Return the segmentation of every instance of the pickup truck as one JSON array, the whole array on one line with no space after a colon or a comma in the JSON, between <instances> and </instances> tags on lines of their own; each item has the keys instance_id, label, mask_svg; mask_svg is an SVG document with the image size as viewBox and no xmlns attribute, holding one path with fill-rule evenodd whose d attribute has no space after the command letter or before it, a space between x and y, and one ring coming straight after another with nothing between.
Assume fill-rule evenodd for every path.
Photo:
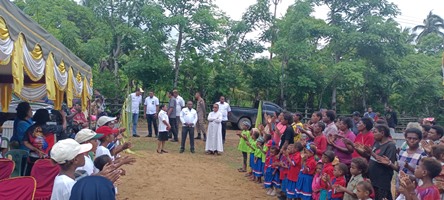
<instances>
[{"instance_id":1,"label":"pickup truck","mask_svg":"<svg viewBox=\"0 0 444 200\"><path fill-rule=\"evenodd\" d=\"M231 106L231 114L228 118L228 122L230 122L233 127L237 127L242 130L242 123L245 121L249 122L253 127L256 121L258 111L258 107L251 108L245 107L243 107ZM275 112L276 112L280 113L284 111L281 107L274 103L266 101L262 101L262 114L266 113L267 115L271 115Z\"/></svg>"}]
</instances>

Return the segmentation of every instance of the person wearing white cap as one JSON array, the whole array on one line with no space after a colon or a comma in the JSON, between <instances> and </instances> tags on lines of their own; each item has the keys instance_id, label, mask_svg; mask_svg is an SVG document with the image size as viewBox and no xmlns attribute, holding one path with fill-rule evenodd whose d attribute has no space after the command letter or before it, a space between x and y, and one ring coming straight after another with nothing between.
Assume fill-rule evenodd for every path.
<instances>
[{"instance_id":1,"label":"person wearing white cap","mask_svg":"<svg viewBox=\"0 0 444 200\"><path fill-rule=\"evenodd\" d=\"M133 124L132 131L133 137L140 137L137 133L137 125L139 117L140 105L142 102L142 93L145 92L141 89L143 88L138 88L135 92L130 94L131 102L132 121L132 126Z\"/></svg>"},{"instance_id":2,"label":"person wearing white cap","mask_svg":"<svg viewBox=\"0 0 444 200\"><path fill-rule=\"evenodd\" d=\"M88 144L88 143L92 144L92 148L89 152L84 154L85 160L85 165L77 168L76 171L84 170L88 176L98 172L98 170L94 168L94 164L93 162L94 158L94 154L97 149L98 145L98 139L102 137L104 135L102 134L98 134L95 132L89 129L82 129L76 134L75 139L78 143L83 144Z\"/></svg>"},{"instance_id":3,"label":"person wearing white cap","mask_svg":"<svg viewBox=\"0 0 444 200\"><path fill-rule=\"evenodd\" d=\"M67 138L69 139L61 140L54 145L50 153L51 159L57 163L60 167L60 171L59 175L55 177L51 198L51 200L69 200L72 188L75 183L75 172L76 168L85 165L85 158L83 154L91 150L93 144L80 144L73 139Z\"/></svg>"}]
</instances>

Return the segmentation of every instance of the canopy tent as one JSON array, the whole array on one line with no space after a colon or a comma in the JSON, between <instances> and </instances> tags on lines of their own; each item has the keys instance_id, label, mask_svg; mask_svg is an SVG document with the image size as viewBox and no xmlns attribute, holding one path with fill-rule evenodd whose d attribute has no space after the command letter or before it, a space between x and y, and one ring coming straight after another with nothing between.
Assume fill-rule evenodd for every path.
<instances>
[{"instance_id":1,"label":"canopy tent","mask_svg":"<svg viewBox=\"0 0 444 200\"><path fill-rule=\"evenodd\" d=\"M92 75L91 68L74 54L53 36L46 31L16 6L8 0L2 0L0 3L0 91L1 107L3 112L7 112L12 96L13 91L18 96L26 100L37 100L47 95L48 99L54 101L54 108L60 110L66 92L67 103L70 108L74 97L82 99L82 106L85 110L87 106L88 97L92 95Z\"/></svg>"}]
</instances>

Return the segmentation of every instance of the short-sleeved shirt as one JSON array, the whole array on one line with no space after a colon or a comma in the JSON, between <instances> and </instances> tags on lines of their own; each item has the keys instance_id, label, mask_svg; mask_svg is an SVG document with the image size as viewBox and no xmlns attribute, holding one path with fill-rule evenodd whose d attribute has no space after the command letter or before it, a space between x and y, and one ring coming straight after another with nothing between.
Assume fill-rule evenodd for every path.
<instances>
[{"instance_id":1,"label":"short-sleeved shirt","mask_svg":"<svg viewBox=\"0 0 444 200\"><path fill-rule=\"evenodd\" d=\"M376 161L376 160L373 156L370 158L369 165L368 174L373 186L379 188L391 188L391 182L393 174L394 173L392 168ZM373 147L372 151L376 154L380 156L387 156L393 164L396 160L396 145L392 140L383 144L376 142Z\"/></svg>"},{"instance_id":2,"label":"short-sleeved shirt","mask_svg":"<svg viewBox=\"0 0 444 200\"><path fill-rule=\"evenodd\" d=\"M244 130L241 132L241 136L245 136L247 139L246 141L245 139L241 137L239 142L238 149L239 151L249 153L251 149L251 148L247 146L246 142L249 140L250 136L250 131L246 130Z\"/></svg>"},{"instance_id":3,"label":"short-sleeved shirt","mask_svg":"<svg viewBox=\"0 0 444 200\"><path fill-rule=\"evenodd\" d=\"M139 112L140 107L139 109L139 107L142 101L142 95L137 96L136 93L132 93L130 94L131 100L131 112L134 114L138 114Z\"/></svg>"},{"instance_id":4,"label":"short-sleeved shirt","mask_svg":"<svg viewBox=\"0 0 444 200\"><path fill-rule=\"evenodd\" d=\"M321 134L320 135L315 137L313 142L317 149L316 150L316 155L319 157L317 158L321 158L323 153L327 150L327 140L325 136Z\"/></svg>"},{"instance_id":5,"label":"short-sleeved shirt","mask_svg":"<svg viewBox=\"0 0 444 200\"><path fill-rule=\"evenodd\" d=\"M427 155L423 149L422 148L418 148L416 151L410 154L408 153L407 149L401 149L398 156L398 162L399 170L409 175L414 176L414 173L409 170L405 167L404 167L406 162L407 163L414 169L418 166L420 161L423 157L427 157ZM396 188L400 187L399 186L399 175L396 179Z\"/></svg>"},{"instance_id":6,"label":"short-sleeved shirt","mask_svg":"<svg viewBox=\"0 0 444 200\"><path fill-rule=\"evenodd\" d=\"M359 182L364 181L364 177L363 179L362 174L358 174L360 175L352 176L351 178L347 185L347 190L352 191L354 193L358 192L357 191L357 186ZM345 193L344 196L343 200L357 200L359 199L355 198L347 193Z\"/></svg>"},{"instance_id":7,"label":"short-sleeved shirt","mask_svg":"<svg viewBox=\"0 0 444 200\"><path fill-rule=\"evenodd\" d=\"M303 167L303 168L307 168L307 172L306 170L305 174L314 175L314 174L316 170L316 162L314 156L312 156L308 158L307 159L304 164Z\"/></svg>"},{"instance_id":8,"label":"short-sleeved shirt","mask_svg":"<svg viewBox=\"0 0 444 200\"><path fill-rule=\"evenodd\" d=\"M85 160L85 162L84 166L80 167L77 168L76 171L79 170L85 170L87 175L89 176L96 172L98 172L98 169L95 168L94 165L93 161L89 155L88 156L84 156Z\"/></svg>"},{"instance_id":9,"label":"short-sleeved shirt","mask_svg":"<svg viewBox=\"0 0 444 200\"><path fill-rule=\"evenodd\" d=\"M102 155L108 155L113 161L114 159L114 158L111 154L109 149L101 145L97 147L96 154L96 158Z\"/></svg>"},{"instance_id":10,"label":"short-sleeved shirt","mask_svg":"<svg viewBox=\"0 0 444 200\"><path fill-rule=\"evenodd\" d=\"M346 153L335 148L334 147L334 152L338 158L340 162L349 165L351 162L352 158L352 154L350 153ZM350 140L352 142L354 142L356 137L356 136L352 131L348 130L345 132L346 133L342 132L337 133L339 134ZM341 138L337 138L334 142L336 145L342 148L346 148L346 145Z\"/></svg>"},{"instance_id":11,"label":"short-sleeved shirt","mask_svg":"<svg viewBox=\"0 0 444 200\"><path fill-rule=\"evenodd\" d=\"M172 97L171 97L168 104L168 109L169 111L172 107L172 112L167 116L170 118L176 118L176 98ZM180 113L180 110L179 111Z\"/></svg>"},{"instance_id":12,"label":"short-sleeved shirt","mask_svg":"<svg viewBox=\"0 0 444 200\"><path fill-rule=\"evenodd\" d=\"M372 147L374 144L374 138L373 133L369 131L365 134L361 133L358 134L355 139L354 144L362 144L366 146ZM353 158L360 157L362 156L355 150L352 155Z\"/></svg>"},{"instance_id":13,"label":"short-sleeved shirt","mask_svg":"<svg viewBox=\"0 0 444 200\"><path fill-rule=\"evenodd\" d=\"M228 112L231 112L231 108L229 104L226 102L223 103L223 104L220 102L215 103L219 105L219 110L222 114L222 120L224 121L228 121Z\"/></svg>"},{"instance_id":14,"label":"short-sleeved shirt","mask_svg":"<svg viewBox=\"0 0 444 200\"><path fill-rule=\"evenodd\" d=\"M438 200L441 198L440 195L438 188L434 185L433 185L429 187L423 187L419 186L415 189L416 195L417 193L418 200Z\"/></svg>"},{"instance_id":15,"label":"short-sleeved shirt","mask_svg":"<svg viewBox=\"0 0 444 200\"><path fill-rule=\"evenodd\" d=\"M292 127L291 126L287 126L281 137L281 139L279 149L283 149L282 148L286 140L290 141L287 143L289 144L293 144L294 142L294 131Z\"/></svg>"},{"instance_id":16,"label":"short-sleeved shirt","mask_svg":"<svg viewBox=\"0 0 444 200\"><path fill-rule=\"evenodd\" d=\"M338 186L346 187L346 181L344 176L339 176L341 177L337 177L332 180L332 185L340 185ZM334 188L331 195L331 199L342 199L344 195L344 192L336 192L336 191Z\"/></svg>"},{"instance_id":17,"label":"short-sleeved shirt","mask_svg":"<svg viewBox=\"0 0 444 200\"><path fill-rule=\"evenodd\" d=\"M441 161L441 166L442 170L440 174L436 177L433 179L433 183L436 185L439 190L444 190L444 163L442 162ZM442 192L441 195L441 200L444 200L444 195Z\"/></svg>"},{"instance_id":18,"label":"short-sleeved shirt","mask_svg":"<svg viewBox=\"0 0 444 200\"><path fill-rule=\"evenodd\" d=\"M166 132L167 130L167 126L162 122L165 121L168 123L169 123L169 121L167 113L163 110L162 109L159 113L158 117L159 121L159 132Z\"/></svg>"},{"instance_id":19,"label":"short-sleeved shirt","mask_svg":"<svg viewBox=\"0 0 444 200\"><path fill-rule=\"evenodd\" d=\"M331 122L331 123L327 125L323 133L325 133L323 134L327 137L330 135L334 135L338 134L338 129L334 122Z\"/></svg>"},{"instance_id":20,"label":"short-sleeved shirt","mask_svg":"<svg viewBox=\"0 0 444 200\"><path fill-rule=\"evenodd\" d=\"M287 175L288 180L296 182L298 180L298 176L300 171L302 167L301 163L302 163L301 153L297 152L289 156L291 161L291 163L289 163L290 167L288 173L288 177Z\"/></svg>"},{"instance_id":21,"label":"short-sleeved shirt","mask_svg":"<svg viewBox=\"0 0 444 200\"><path fill-rule=\"evenodd\" d=\"M53 188L51 196L51 200L69 200L72 188L76 182L76 181L69 177L65 175L59 175L55 177L54 182Z\"/></svg>"},{"instance_id":22,"label":"short-sleeved shirt","mask_svg":"<svg viewBox=\"0 0 444 200\"><path fill-rule=\"evenodd\" d=\"M176 116L180 116L180 112L181 112L183 107L185 107L185 103L183 98L182 97L178 95L175 99L176 99Z\"/></svg>"},{"instance_id":23,"label":"short-sleeved shirt","mask_svg":"<svg viewBox=\"0 0 444 200\"><path fill-rule=\"evenodd\" d=\"M151 115L156 113L157 111L157 106L159 106L159 102L158 98L154 96L153 97L147 96L149 97L146 97L144 104L146 107L146 113L144 114L149 114Z\"/></svg>"}]
</instances>

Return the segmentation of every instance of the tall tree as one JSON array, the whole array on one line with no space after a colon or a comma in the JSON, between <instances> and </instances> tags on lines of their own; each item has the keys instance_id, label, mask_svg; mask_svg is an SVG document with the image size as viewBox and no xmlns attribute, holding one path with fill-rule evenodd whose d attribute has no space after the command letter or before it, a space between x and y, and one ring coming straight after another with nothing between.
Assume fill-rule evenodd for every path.
<instances>
[{"instance_id":1,"label":"tall tree","mask_svg":"<svg viewBox=\"0 0 444 200\"><path fill-rule=\"evenodd\" d=\"M438 35L442 37L444 37L444 19L441 17L437 15L432 13L432 11L430 11L426 18L426 19L423 20L423 24L415 26L412 30L415 32L420 31L420 32L415 40L419 43L423 37L433 33Z\"/></svg>"}]
</instances>

